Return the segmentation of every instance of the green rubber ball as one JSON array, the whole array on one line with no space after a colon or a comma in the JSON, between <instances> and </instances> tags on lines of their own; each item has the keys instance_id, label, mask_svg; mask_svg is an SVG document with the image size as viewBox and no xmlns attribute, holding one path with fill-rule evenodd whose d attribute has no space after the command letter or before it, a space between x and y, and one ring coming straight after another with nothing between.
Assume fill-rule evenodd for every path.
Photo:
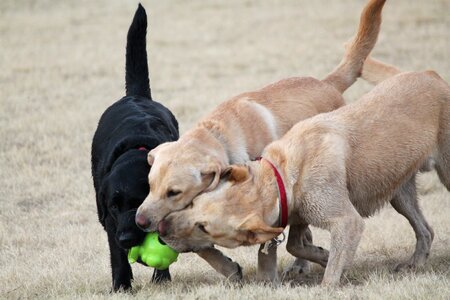
<instances>
[{"instance_id":1,"label":"green rubber ball","mask_svg":"<svg viewBox=\"0 0 450 300\"><path fill-rule=\"evenodd\" d=\"M167 245L160 242L157 232L152 232L147 234L142 244L131 248L128 253L128 260L130 264L135 263L139 259L148 266L155 268L159 270L164 270L168 268L170 264L176 261L178 256L178 253Z\"/></svg>"}]
</instances>

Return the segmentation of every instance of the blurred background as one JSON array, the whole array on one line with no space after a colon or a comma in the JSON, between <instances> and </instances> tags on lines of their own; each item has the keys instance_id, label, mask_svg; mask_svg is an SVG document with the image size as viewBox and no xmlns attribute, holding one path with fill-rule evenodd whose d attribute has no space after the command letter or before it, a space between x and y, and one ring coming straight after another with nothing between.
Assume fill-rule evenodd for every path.
<instances>
[{"instance_id":1,"label":"blurred background","mask_svg":"<svg viewBox=\"0 0 450 300\"><path fill-rule=\"evenodd\" d=\"M90 145L98 120L105 109L124 95L124 75L126 35L138 1L103 0L99 1L0 0L0 298L36 297L67 298L107 297L111 283L106 235L97 220L94 192L90 172ZM291 76L310 76L322 78L337 65L343 55L343 44L355 34L360 13L366 2L362 0L206 1L153 1L142 1L149 17L147 47L153 97L173 111L183 132L219 103L233 96ZM395 263L407 259L414 249L415 237L408 223L390 208L369 220L352 270L347 277L351 283L336 294L345 298L357 295L367 298L388 295L392 297L449 297L450 242L449 195L432 172L419 177L421 205L436 234L429 262L423 271L395 276L391 271ZM406 70L435 69L448 83L450 79L450 0L413 1L391 0L385 5L380 36L374 51L375 57ZM243 266L248 283L241 289L230 289L208 265L192 254L182 255L173 268L173 284L161 287L149 283L152 271L141 266L134 267L136 297L223 297L225 292L231 297L257 298L264 296L290 297L299 293L306 297L329 297L330 293L315 286L320 280L323 270L317 266L309 276L296 278L276 289L255 283L256 247L225 251ZM344 94L347 102L355 101L372 87L360 80ZM328 247L328 234L315 229L316 244ZM280 251L280 271L292 261L282 245Z\"/></svg>"}]
</instances>

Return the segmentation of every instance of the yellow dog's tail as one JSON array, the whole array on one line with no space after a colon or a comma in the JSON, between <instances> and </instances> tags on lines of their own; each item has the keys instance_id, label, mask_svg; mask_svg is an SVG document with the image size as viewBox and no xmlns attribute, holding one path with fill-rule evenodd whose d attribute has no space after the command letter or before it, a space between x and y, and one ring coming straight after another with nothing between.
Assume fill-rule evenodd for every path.
<instances>
[{"instance_id":1,"label":"yellow dog's tail","mask_svg":"<svg viewBox=\"0 0 450 300\"><path fill-rule=\"evenodd\" d=\"M381 23L381 14L385 1L386 0L370 0L368 4L365 7L361 15L358 31L356 35L346 48L344 56L340 64L331 73L327 75L324 81L332 85L342 93L355 82L357 78L361 75L364 63L366 59L369 55L376 43Z\"/></svg>"}]
</instances>

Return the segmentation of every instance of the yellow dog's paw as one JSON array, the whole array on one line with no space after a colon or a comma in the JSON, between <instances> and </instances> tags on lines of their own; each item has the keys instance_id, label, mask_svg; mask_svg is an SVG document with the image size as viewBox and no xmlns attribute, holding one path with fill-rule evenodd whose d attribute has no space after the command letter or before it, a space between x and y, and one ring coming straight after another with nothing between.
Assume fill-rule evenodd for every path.
<instances>
[{"instance_id":1,"label":"yellow dog's paw","mask_svg":"<svg viewBox=\"0 0 450 300\"><path fill-rule=\"evenodd\" d=\"M283 280L284 278L293 276L301 274L306 274L310 272L310 262L306 260L298 258L289 265L283 270L282 276Z\"/></svg>"}]
</instances>

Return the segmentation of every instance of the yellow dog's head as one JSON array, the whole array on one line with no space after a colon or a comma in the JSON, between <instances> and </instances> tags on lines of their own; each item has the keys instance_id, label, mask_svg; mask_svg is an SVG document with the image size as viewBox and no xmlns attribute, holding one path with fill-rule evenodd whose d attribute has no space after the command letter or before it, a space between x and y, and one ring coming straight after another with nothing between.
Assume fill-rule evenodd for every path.
<instances>
[{"instance_id":1,"label":"yellow dog's head","mask_svg":"<svg viewBox=\"0 0 450 300\"><path fill-rule=\"evenodd\" d=\"M210 192L204 193L195 198L191 205L182 210L171 213L165 217L158 227L162 239L178 252L197 251L215 244L229 248L233 248L243 245L249 245L262 243L275 237L282 232L284 228L275 228L266 224L275 223L278 217L277 190L272 171L269 166L262 168L260 162L250 162L244 165L234 165L227 168L222 172L220 181L216 189ZM274 189L264 189L262 185L269 184L274 184Z\"/></svg>"},{"instance_id":2,"label":"yellow dog's head","mask_svg":"<svg viewBox=\"0 0 450 300\"><path fill-rule=\"evenodd\" d=\"M146 231L155 231L159 222L168 214L175 211L181 210L190 205L195 196L207 191L214 189L218 184L223 166L223 164L219 158L219 153L216 154L200 143L193 141L178 141L161 144L148 153L148 163L152 166L148 177L149 179L150 191L147 197L138 210L136 216L136 221L137 225Z\"/></svg>"}]
</instances>

